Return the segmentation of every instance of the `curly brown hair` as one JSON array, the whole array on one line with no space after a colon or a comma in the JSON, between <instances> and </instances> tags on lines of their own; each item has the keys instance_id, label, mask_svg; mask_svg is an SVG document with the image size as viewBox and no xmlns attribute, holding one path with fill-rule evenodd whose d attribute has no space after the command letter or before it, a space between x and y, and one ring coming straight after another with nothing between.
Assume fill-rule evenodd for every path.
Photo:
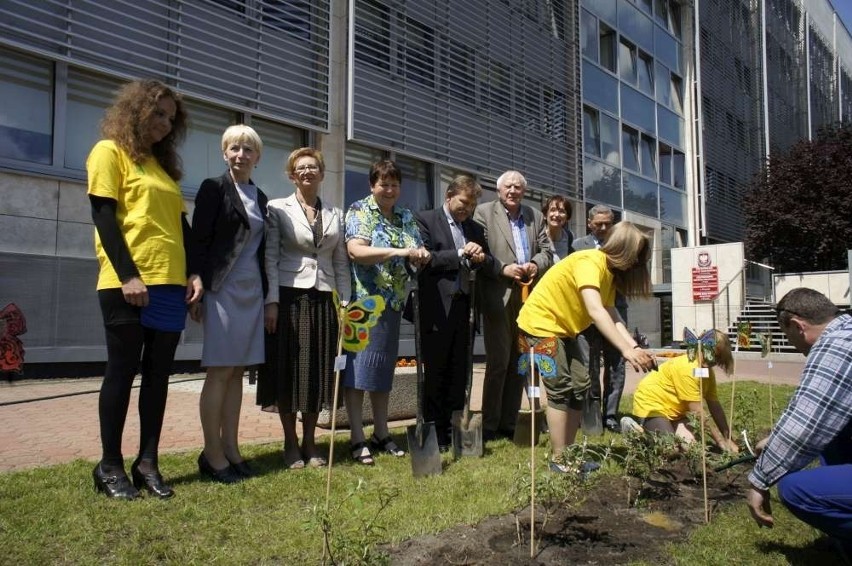
<instances>
[{"instance_id":1,"label":"curly brown hair","mask_svg":"<svg viewBox=\"0 0 852 566\"><path fill-rule=\"evenodd\" d=\"M181 96L162 82L151 79L131 81L123 86L118 92L112 106L107 109L101 124L101 132L104 138L112 140L127 153L136 164L149 156L153 156L170 177L179 182L183 175L181 159L177 152L177 147L185 138L188 126L188 116ZM158 102L165 97L171 98L177 108L171 131L166 137L149 147L145 142L146 130L151 117L157 109Z\"/></svg>"}]
</instances>

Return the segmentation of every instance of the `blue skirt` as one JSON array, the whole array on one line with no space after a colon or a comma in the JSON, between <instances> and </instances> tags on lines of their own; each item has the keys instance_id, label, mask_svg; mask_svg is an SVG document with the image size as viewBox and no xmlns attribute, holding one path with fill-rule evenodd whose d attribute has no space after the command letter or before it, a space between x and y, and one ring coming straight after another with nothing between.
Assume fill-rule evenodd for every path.
<instances>
[{"instance_id":1,"label":"blue skirt","mask_svg":"<svg viewBox=\"0 0 852 566\"><path fill-rule=\"evenodd\" d=\"M359 352L347 354L346 370L343 381L344 386L366 391L381 392L389 392L392 388L392 383L398 355L399 337L401 317L401 312L390 308L386 308L379 319L377 325L370 329L369 342L366 348Z\"/></svg>"}]
</instances>

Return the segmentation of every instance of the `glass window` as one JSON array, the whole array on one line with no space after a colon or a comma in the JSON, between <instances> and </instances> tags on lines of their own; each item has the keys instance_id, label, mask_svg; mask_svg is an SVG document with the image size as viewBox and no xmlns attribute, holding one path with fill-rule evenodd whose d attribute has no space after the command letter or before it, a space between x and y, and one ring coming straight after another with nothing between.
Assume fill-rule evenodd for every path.
<instances>
[{"instance_id":1,"label":"glass window","mask_svg":"<svg viewBox=\"0 0 852 566\"><path fill-rule=\"evenodd\" d=\"M599 112L584 105L583 110L583 129L584 151L585 153L600 157L600 139Z\"/></svg>"},{"instance_id":2,"label":"glass window","mask_svg":"<svg viewBox=\"0 0 852 566\"><path fill-rule=\"evenodd\" d=\"M346 164L344 194L344 213L352 203L365 197L370 194L369 171L372 164L385 158L386 154L381 150L347 143L346 152Z\"/></svg>"},{"instance_id":3,"label":"glass window","mask_svg":"<svg viewBox=\"0 0 852 566\"><path fill-rule=\"evenodd\" d=\"M642 134L641 137L640 151L641 169L643 175L656 178L656 141L648 135Z\"/></svg>"},{"instance_id":4,"label":"glass window","mask_svg":"<svg viewBox=\"0 0 852 566\"><path fill-rule=\"evenodd\" d=\"M661 28L655 27L655 48L654 53L657 59L664 63L671 69L680 72L681 68L680 63L681 56L680 51L680 44L674 38Z\"/></svg>"},{"instance_id":5,"label":"glass window","mask_svg":"<svg viewBox=\"0 0 852 566\"><path fill-rule=\"evenodd\" d=\"M582 10L581 15L581 38L582 54L595 62L599 62L598 53L598 38L597 19L591 13L586 10Z\"/></svg>"},{"instance_id":6,"label":"glass window","mask_svg":"<svg viewBox=\"0 0 852 566\"><path fill-rule=\"evenodd\" d=\"M87 157L94 144L101 138L99 125L104 115L104 111L111 105L115 94L121 85L120 81L72 68L68 72L68 85L65 139L65 147L64 166L70 169L85 170ZM182 154L182 147L177 150Z\"/></svg>"},{"instance_id":7,"label":"glass window","mask_svg":"<svg viewBox=\"0 0 852 566\"><path fill-rule=\"evenodd\" d=\"M583 79L582 83L583 95L583 99L616 114L618 113L618 81L615 77L611 76L594 65L588 62L583 62Z\"/></svg>"},{"instance_id":8,"label":"glass window","mask_svg":"<svg viewBox=\"0 0 852 566\"><path fill-rule=\"evenodd\" d=\"M304 133L299 129L258 118L253 118L251 126L257 131L263 142L263 150L261 158L252 175L252 180L261 187L270 199L285 197L292 193L294 189L292 183L287 177L285 171L287 159L292 151L304 146Z\"/></svg>"},{"instance_id":9,"label":"glass window","mask_svg":"<svg viewBox=\"0 0 852 566\"><path fill-rule=\"evenodd\" d=\"M682 39L682 14L680 5L672 3L669 8L669 13L668 28L678 39Z\"/></svg>"},{"instance_id":10,"label":"glass window","mask_svg":"<svg viewBox=\"0 0 852 566\"><path fill-rule=\"evenodd\" d=\"M184 191L190 194L195 194L204 179L221 175L226 169L226 165L221 147L221 136L225 129L230 125L237 123L237 117L234 112L229 111L216 107L192 101L185 100L186 109L190 119L190 126L187 132L186 140L179 150L184 164L184 176L181 182Z\"/></svg>"},{"instance_id":11,"label":"glass window","mask_svg":"<svg viewBox=\"0 0 852 566\"><path fill-rule=\"evenodd\" d=\"M687 214L687 200L686 193L670 189L664 187L660 187L660 219L680 226L686 226Z\"/></svg>"},{"instance_id":12,"label":"glass window","mask_svg":"<svg viewBox=\"0 0 852 566\"><path fill-rule=\"evenodd\" d=\"M626 126L622 128L622 144L623 168L639 172L639 133L635 130Z\"/></svg>"},{"instance_id":13,"label":"glass window","mask_svg":"<svg viewBox=\"0 0 852 566\"><path fill-rule=\"evenodd\" d=\"M2 112L0 112L0 156L35 163L48 164L52 163L53 89L53 67L51 63L15 52L0 50L0 100L2 100Z\"/></svg>"},{"instance_id":14,"label":"glass window","mask_svg":"<svg viewBox=\"0 0 852 566\"><path fill-rule=\"evenodd\" d=\"M672 112L658 105L657 107L658 131L659 138L663 139L675 146L680 147L684 147L684 120Z\"/></svg>"},{"instance_id":15,"label":"glass window","mask_svg":"<svg viewBox=\"0 0 852 566\"><path fill-rule=\"evenodd\" d=\"M600 113L600 128L602 156L610 163L615 165L619 165L619 125L617 120L605 114Z\"/></svg>"},{"instance_id":16,"label":"glass window","mask_svg":"<svg viewBox=\"0 0 852 566\"><path fill-rule=\"evenodd\" d=\"M671 106L675 111L681 114L683 113L683 82L681 78L672 73L670 78Z\"/></svg>"},{"instance_id":17,"label":"glass window","mask_svg":"<svg viewBox=\"0 0 852 566\"><path fill-rule=\"evenodd\" d=\"M670 72L667 68L659 63L656 63L656 72L655 76L656 88L656 95L658 102L666 106L670 106L671 98Z\"/></svg>"},{"instance_id":18,"label":"glass window","mask_svg":"<svg viewBox=\"0 0 852 566\"><path fill-rule=\"evenodd\" d=\"M615 23L616 21L616 0L595 0L592 2L583 2L584 6L595 13L601 18L610 22Z\"/></svg>"},{"instance_id":19,"label":"glass window","mask_svg":"<svg viewBox=\"0 0 852 566\"><path fill-rule=\"evenodd\" d=\"M660 142L659 147L659 178L660 182L670 185L672 184L672 148Z\"/></svg>"},{"instance_id":20,"label":"glass window","mask_svg":"<svg viewBox=\"0 0 852 566\"><path fill-rule=\"evenodd\" d=\"M685 154L674 149L672 160L673 181L672 184L676 187L684 190L686 185L685 179L686 175L685 170Z\"/></svg>"},{"instance_id":21,"label":"glass window","mask_svg":"<svg viewBox=\"0 0 852 566\"><path fill-rule=\"evenodd\" d=\"M664 26L668 26L668 0L655 0L655 11L654 15L657 22Z\"/></svg>"},{"instance_id":22,"label":"glass window","mask_svg":"<svg viewBox=\"0 0 852 566\"><path fill-rule=\"evenodd\" d=\"M584 179L584 190L586 199L601 202L621 208L621 171L602 162L587 157L584 161L583 175Z\"/></svg>"},{"instance_id":23,"label":"glass window","mask_svg":"<svg viewBox=\"0 0 852 566\"><path fill-rule=\"evenodd\" d=\"M398 156L395 161L402 173L402 181L400 194L397 205L409 208L415 212L433 208L434 196L434 188L432 172L432 167L429 163L404 156Z\"/></svg>"},{"instance_id":24,"label":"glass window","mask_svg":"<svg viewBox=\"0 0 852 566\"><path fill-rule=\"evenodd\" d=\"M652 0L638 0L637 4L639 4L642 9L648 13L652 13Z\"/></svg>"},{"instance_id":25,"label":"glass window","mask_svg":"<svg viewBox=\"0 0 852 566\"><path fill-rule=\"evenodd\" d=\"M650 99L636 90L626 85L621 85L622 119L640 127L650 132L655 132L654 102Z\"/></svg>"},{"instance_id":26,"label":"glass window","mask_svg":"<svg viewBox=\"0 0 852 566\"><path fill-rule=\"evenodd\" d=\"M635 46L623 39L619 44L619 74L622 79L633 85L637 83L637 51Z\"/></svg>"},{"instance_id":27,"label":"glass window","mask_svg":"<svg viewBox=\"0 0 852 566\"><path fill-rule=\"evenodd\" d=\"M653 51L654 47L654 25L651 19L630 2L627 0L620 0L618 12L618 21L621 32L626 35L649 52Z\"/></svg>"},{"instance_id":28,"label":"glass window","mask_svg":"<svg viewBox=\"0 0 852 566\"><path fill-rule=\"evenodd\" d=\"M599 42L600 54L599 61L600 65L612 72L616 72L616 32L611 28L600 22L599 31Z\"/></svg>"},{"instance_id":29,"label":"glass window","mask_svg":"<svg viewBox=\"0 0 852 566\"><path fill-rule=\"evenodd\" d=\"M640 90L651 96L654 96L654 62L651 56L639 50L638 63L638 85Z\"/></svg>"},{"instance_id":30,"label":"glass window","mask_svg":"<svg viewBox=\"0 0 852 566\"><path fill-rule=\"evenodd\" d=\"M658 218L658 186L656 183L628 173L624 173L624 209L634 211L654 218Z\"/></svg>"}]
</instances>

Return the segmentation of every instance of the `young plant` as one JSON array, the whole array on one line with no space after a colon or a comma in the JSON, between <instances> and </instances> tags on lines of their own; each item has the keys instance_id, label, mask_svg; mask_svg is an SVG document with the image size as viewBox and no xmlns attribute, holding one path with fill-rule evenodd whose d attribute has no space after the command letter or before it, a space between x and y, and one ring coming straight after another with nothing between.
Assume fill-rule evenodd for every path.
<instances>
[{"instance_id":1,"label":"young plant","mask_svg":"<svg viewBox=\"0 0 852 566\"><path fill-rule=\"evenodd\" d=\"M381 515L394 499L399 496L399 489L380 486L373 494L367 491L366 483L361 479L334 508L326 511L323 503L317 502L309 510L309 514L303 525L303 530L313 530L320 528L323 533L322 565L369 566L387 564L389 559L386 553L377 550L377 545L384 539L385 527L380 521Z\"/></svg>"}]
</instances>

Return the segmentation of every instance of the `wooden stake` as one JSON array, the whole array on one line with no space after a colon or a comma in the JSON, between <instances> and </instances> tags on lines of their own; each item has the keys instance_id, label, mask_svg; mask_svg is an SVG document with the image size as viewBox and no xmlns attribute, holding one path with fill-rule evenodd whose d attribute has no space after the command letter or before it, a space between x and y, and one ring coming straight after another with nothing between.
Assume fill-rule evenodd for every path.
<instances>
[{"instance_id":1,"label":"wooden stake","mask_svg":"<svg viewBox=\"0 0 852 566\"><path fill-rule=\"evenodd\" d=\"M535 362L534 347L531 347L529 352L530 360L530 379L528 385L527 396L530 404L531 420L531 452L530 461L531 471L530 536L530 558L533 558L535 554L535 456L536 432L536 411L535 403L532 392L530 388L535 386L536 381L535 378Z\"/></svg>"},{"instance_id":2,"label":"wooden stake","mask_svg":"<svg viewBox=\"0 0 852 566\"><path fill-rule=\"evenodd\" d=\"M328 460L327 471L325 506L325 513L328 514L330 502L330 497L332 473L334 458L334 451L336 427L336 420L339 391L340 372L342 368L340 363L342 354L345 307L341 306L338 310L338 319L339 329L338 336L337 355L335 359L335 376L333 392L329 456ZM323 550L322 563L325 564L326 554L328 547L328 533L324 530L323 537L324 541L323 546Z\"/></svg>"},{"instance_id":3,"label":"wooden stake","mask_svg":"<svg viewBox=\"0 0 852 566\"><path fill-rule=\"evenodd\" d=\"M730 441L733 437L734 410L735 392L736 379L734 370L730 375L732 381L731 383L732 387L731 394L730 411L729 415L730 423L728 434L728 438ZM736 362L739 349L739 334L737 337L737 342L735 346L734 361L734 369L736 366Z\"/></svg>"},{"instance_id":4,"label":"wooden stake","mask_svg":"<svg viewBox=\"0 0 852 566\"><path fill-rule=\"evenodd\" d=\"M700 401L700 422L701 434L702 456L702 470L703 492L704 507L705 523L709 523L709 507L707 489L706 445L704 417L704 407L703 386L702 379L709 379L709 376L704 378L704 372L708 372L707 368L703 368L703 361L702 344L698 345L697 358L699 362L699 366L698 370L704 370L698 372Z\"/></svg>"}]
</instances>

